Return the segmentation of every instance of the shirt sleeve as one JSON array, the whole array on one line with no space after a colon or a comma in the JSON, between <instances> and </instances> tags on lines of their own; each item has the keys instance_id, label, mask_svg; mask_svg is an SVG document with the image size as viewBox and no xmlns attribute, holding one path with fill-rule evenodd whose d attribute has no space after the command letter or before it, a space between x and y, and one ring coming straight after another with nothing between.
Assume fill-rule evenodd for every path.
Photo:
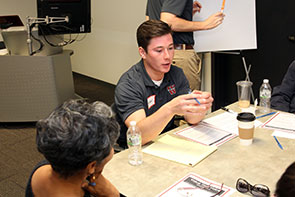
<instances>
[{"instance_id":1,"label":"shirt sleeve","mask_svg":"<svg viewBox=\"0 0 295 197\"><path fill-rule=\"evenodd\" d=\"M115 92L115 103L117 108L117 112L123 122L133 113L141 109L144 109L143 92L141 91L141 87L135 83L131 83L127 81L126 82L122 82L117 85Z\"/></svg>"},{"instance_id":2,"label":"shirt sleeve","mask_svg":"<svg viewBox=\"0 0 295 197\"><path fill-rule=\"evenodd\" d=\"M162 9L161 12L166 12L174 14L177 16L181 16L181 15L183 12L185 8L185 6L188 0L165 0L163 3Z\"/></svg>"},{"instance_id":3,"label":"shirt sleeve","mask_svg":"<svg viewBox=\"0 0 295 197\"><path fill-rule=\"evenodd\" d=\"M149 16L148 12L149 13L148 5L148 1L147 0L146 6L146 10L145 15L148 16Z\"/></svg>"}]
</instances>

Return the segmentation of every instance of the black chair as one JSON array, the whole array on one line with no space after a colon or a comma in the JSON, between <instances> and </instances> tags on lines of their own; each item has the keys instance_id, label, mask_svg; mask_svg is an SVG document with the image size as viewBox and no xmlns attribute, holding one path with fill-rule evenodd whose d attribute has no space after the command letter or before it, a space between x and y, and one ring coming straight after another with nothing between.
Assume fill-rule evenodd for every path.
<instances>
[{"instance_id":1,"label":"black chair","mask_svg":"<svg viewBox=\"0 0 295 197\"><path fill-rule=\"evenodd\" d=\"M0 49L5 49L6 48L4 42L2 41L0 41Z\"/></svg>"}]
</instances>

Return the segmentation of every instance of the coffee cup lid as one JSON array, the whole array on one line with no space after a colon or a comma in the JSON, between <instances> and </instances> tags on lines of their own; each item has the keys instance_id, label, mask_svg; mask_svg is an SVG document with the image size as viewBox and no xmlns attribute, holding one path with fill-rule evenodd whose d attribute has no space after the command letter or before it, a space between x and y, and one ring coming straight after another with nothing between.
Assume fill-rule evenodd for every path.
<instances>
[{"instance_id":1,"label":"coffee cup lid","mask_svg":"<svg viewBox=\"0 0 295 197\"><path fill-rule=\"evenodd\" d=\"M256 118L253 113L247 112L241 112L243 113L239 113L237 117L237 120L242 121L248 122L250 121L254 121Z\"/></svg>"}]
</instances>

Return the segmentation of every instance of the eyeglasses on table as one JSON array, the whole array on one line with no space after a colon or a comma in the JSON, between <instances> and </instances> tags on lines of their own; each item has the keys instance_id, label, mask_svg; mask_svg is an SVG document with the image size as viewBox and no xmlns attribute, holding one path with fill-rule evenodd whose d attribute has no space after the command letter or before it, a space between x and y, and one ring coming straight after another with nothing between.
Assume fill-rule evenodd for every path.
<instances>
[{"instance_id":1,"label":"eyeglasses on table","mask_svg":"<svg viewBox=\"0 0 295 197\"><path fill-rule=\"evenodd\" d=\"M270 191L268 187L268 186L262 184L258 184L252 185L245 180L246 179L240 178L237 180L236 187L236 188L239 192L244 193L250 192L253 196L258 197L269 197L270 195Z\"/></svg>"}]
</instances>

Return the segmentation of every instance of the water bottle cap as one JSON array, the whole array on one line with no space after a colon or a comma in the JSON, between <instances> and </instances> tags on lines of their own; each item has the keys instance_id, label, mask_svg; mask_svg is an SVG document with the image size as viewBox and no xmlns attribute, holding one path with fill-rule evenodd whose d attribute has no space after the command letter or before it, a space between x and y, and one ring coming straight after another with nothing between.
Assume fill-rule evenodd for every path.
<instances>
[{"instance_id":1,"label":"water bottle cap","mask_svg":"<svg viewBox=\"0 0 295 197\"><path fill-rule=\"evenodd\" d=\"M131 121L130 124L130 126L135 126L136 125L136 121Z\"/></svg>"},{"instance_id":2,"label":"water bottle cap","mask_svg":"<svg viewBox=\"0 0 295 197\"><path fill-rule=\"evenodd\" d=\"M264 78L263 83L269 83L269 79L265 79Z\"/></svg>"}]
</instances>

